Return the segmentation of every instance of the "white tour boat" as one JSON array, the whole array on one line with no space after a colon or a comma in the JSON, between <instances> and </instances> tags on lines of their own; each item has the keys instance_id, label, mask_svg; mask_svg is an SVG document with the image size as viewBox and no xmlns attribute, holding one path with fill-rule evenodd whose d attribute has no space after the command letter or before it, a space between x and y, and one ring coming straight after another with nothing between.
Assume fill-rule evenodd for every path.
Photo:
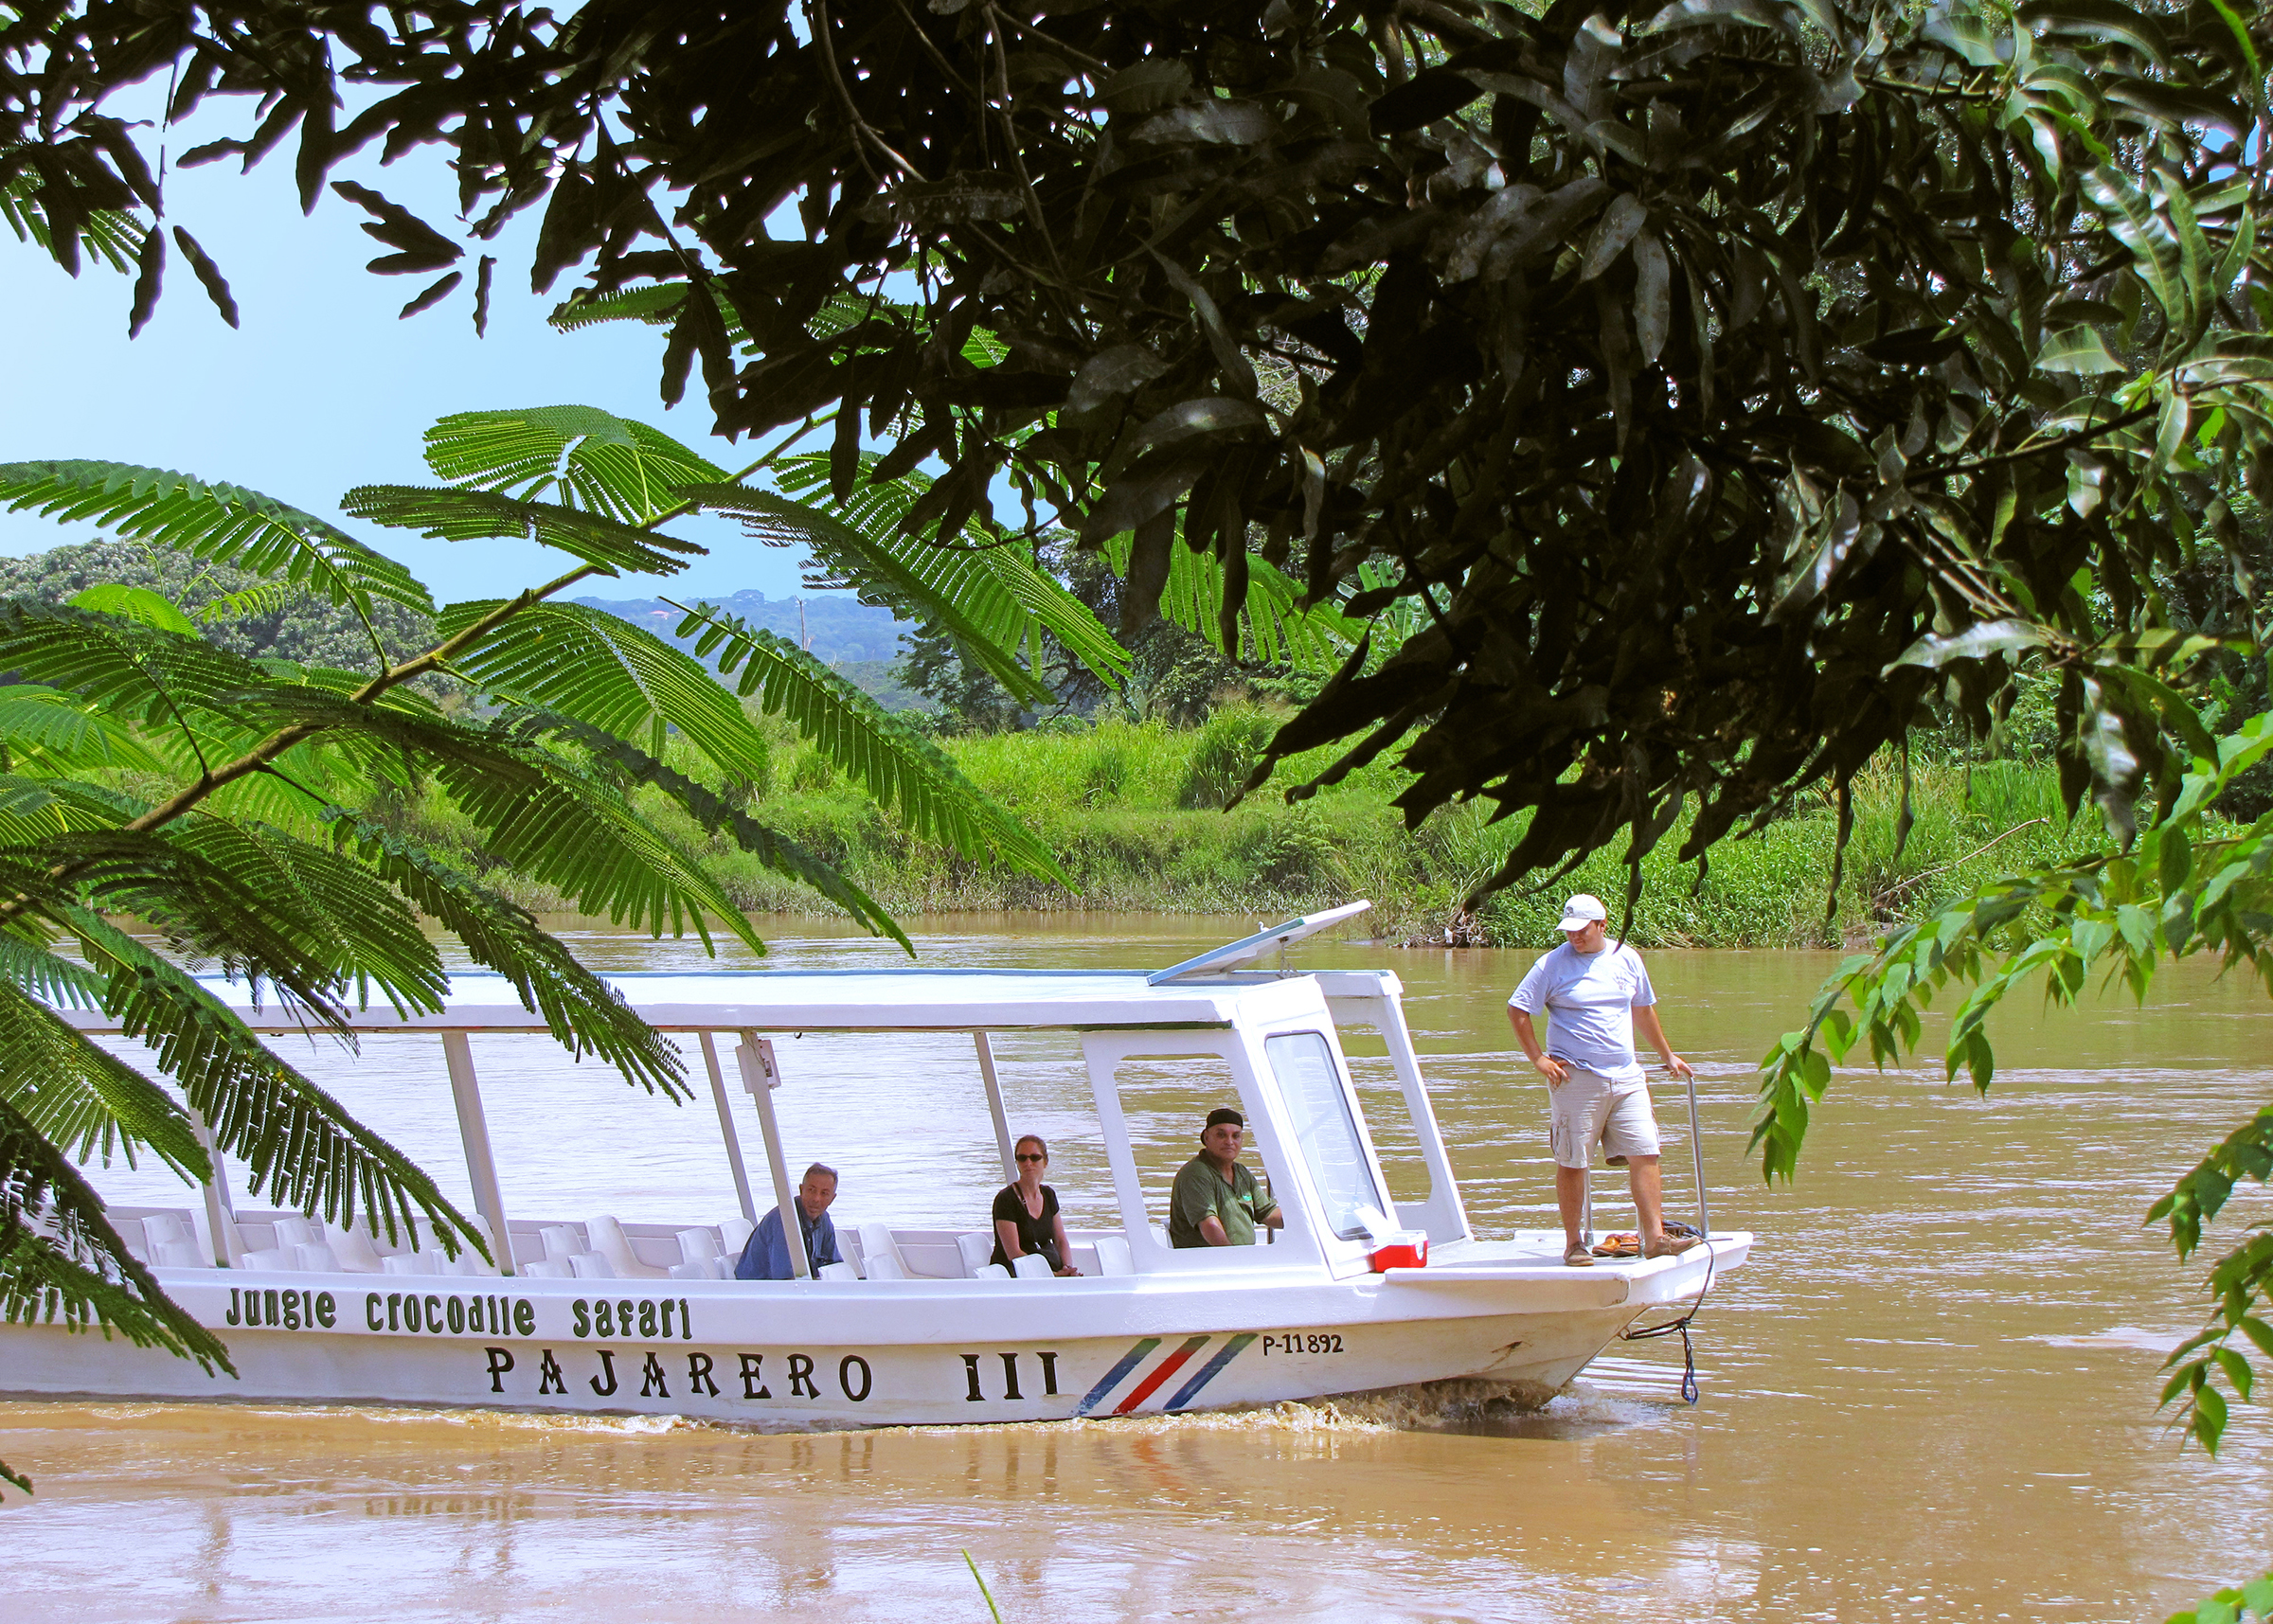
<instances>
[{"instance_id":1,"label":"white tour boat","mask_svg":"<svg viewBox=\"0 0 2273 1624\"><path fill-rule=\"evenodd\" d=\"M0 1388L18 1394L369 1402L687 1416L750 1424L926 1424L1120 1416L1254 1405L1459 1380L1535 1401L1556 1391L1648 1310L1678 1308L1747 1256L1749 1234L1718 1234L1680 1257L1566 1268L1559 1230L1486 1239L1472 1232L1404 1018L1399 979L1386 971L1257 971L1265 955L1364 908L1360 903L1297 920L1158 973L922 970L623 975L610 981L655 1028L697 1035L743 1213L725 1223L646 1224L522 1217L503 1210L468 1035L545 1031L502 978L459 975L440 1014L403 1020L383 1009L357 1016L364 1030L428 1030L439 1036L480 1222L510 1243L502 1269L284 1213L232 1210L225 1181L206 1187L201 1207L113 1207L111 1217L174 1299L227 1343L238 1377L209 1376L191 1362L58 1325L0 1324ZM1078 1039L1116 1192L1119 1227L1069 1229L1077 1278L1012 1275L988 1262L993 1234L847 1222L837 1229L848 1260L810 1276L772 1093L782 1085L769 1033L971 1034L1007 1182L1016 1175L989 1034L1051 1031ZM1226 1066L1285 1224L1267 1246L1172 1250L1140 1180L1120 1100L1123 1069L1199 1058ZM1426 1178L1424 1200L1392 1204L1340 1037L1364 1027L1386 1043ZM757 1217L736 1123L737 1109L752 1109L800 1278L774 1283L733 1280L731 1263ZM257 1030L296 1031L286 1012L222 985ZM723 1036L751 1103L738 1108L721 1069ZM86 1030L111 1030L98 1012L64 1012Z\"/></svg>"}]
</instances>

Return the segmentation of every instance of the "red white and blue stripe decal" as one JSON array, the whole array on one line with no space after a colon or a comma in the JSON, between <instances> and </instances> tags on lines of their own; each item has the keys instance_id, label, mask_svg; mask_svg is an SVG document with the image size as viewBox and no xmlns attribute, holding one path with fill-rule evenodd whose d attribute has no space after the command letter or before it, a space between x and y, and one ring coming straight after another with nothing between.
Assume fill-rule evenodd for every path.
<instances>
[{"instance_id":1,"label":"red white and blue stripe decal","mask_svg":"<svg viewBox=\"0 0 2273 1624\"><path fill-rule=\"evenodd\" d=\"M1189 1365L1213 1338L1205 1334L1190 1336L1151 1367L1108 1413L1118 1416L1130 1414L1141 1406ZM1234 1334L1205 1362L1160 1407L1166 1412L1181 1411L1244 1350L1257 1340L1257 1332ZM1118 1387L1163 1346L1160 1337L1147 1337L1135 1344L1079 1402L1074 1415L1086 1416L1098 1410Z\"/></svg>"}]
</instances>

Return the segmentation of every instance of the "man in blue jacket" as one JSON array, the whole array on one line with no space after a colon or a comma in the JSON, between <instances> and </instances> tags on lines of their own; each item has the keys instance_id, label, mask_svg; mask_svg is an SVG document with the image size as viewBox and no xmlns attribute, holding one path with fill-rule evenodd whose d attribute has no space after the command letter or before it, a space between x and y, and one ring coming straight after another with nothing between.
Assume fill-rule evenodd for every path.
<instances>
[{"instance_id":1,"label":"man in blue jacket","mask_svg":"<svg viewBox=\"0 0 2273 1624\"><path fill-rule=\"evenodd\" d=\"M834 1169L817 1162L806 1169L796 1199L805 1253L814 1274L823 1265L841 1261L833 1223L826 1214L836 1194L838 1176ZM786 1242L779 1206L768 1212L752 1234L737 1263L735 1276L743 1280L782 1280L796 1277Z\"/></svg>"}]
</instances>

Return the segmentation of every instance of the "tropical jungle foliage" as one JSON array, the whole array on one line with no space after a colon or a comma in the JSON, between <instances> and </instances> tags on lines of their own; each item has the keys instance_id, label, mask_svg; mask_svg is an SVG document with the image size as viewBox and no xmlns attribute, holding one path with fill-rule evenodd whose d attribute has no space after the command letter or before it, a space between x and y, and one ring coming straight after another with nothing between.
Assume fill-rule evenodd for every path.
<instances>
[{"instance_id":1,"label":"tropical jungle foliage","mask_svg":"<svg viewBox=\"0 0 2273 1624\"><path fill-rule=\"evenodd\" d=\"M1693 798L1687 854L1818 780L1842 785L1947 687L1981 724L2022 646L2052 650L2072 770L2120 815L2170 749L2130 640L2167 620L2154 571L2233 541L2244 479L2273 468L2261 398L2265 16L2211 0L2142 11L2107 0L2033 0L2010 15L1953 0L1917 9L1863 0L1555 1L1540 17L1481 0L1084 6L591 3L562 13L483 0L389 8L244 1L135 8L35 5L0 36L0 166L17 214L64 262L127 241L119 218L163 211L143 133L107 109L121 87L170 71L172 121L245 103L258 116L183 161L292 154L304 203L356 152L449 159L473 244L539 210L534 282L582 276L564 314L642 316L662 329L667 397L699 369L721 430L732 436L835 414L826 484L845 503L927 462L941 473L897 522L953 537L1012 488L1029 538L1061 512L1093 547L1126 546L1126 628L1147 620L1182 544L1218 566L1226 616L1280 568L1322 603L1377 566L1351 613L1406 603L1426 624L1377 669L1363 653L1280 734L1280 755L1344 741L1343 769L1404 742L1411 819L1465 795L1535 811L1505 880L1629 835L1638 856ZM467 246L364 186L339 183L389 251L372 268L436 277L414 306L457 288ZM138 237L137 311L157 295L169 238ZM1923 634L1942 638L1935 663L1896 664Z\"/></svg>"}]
</instances>

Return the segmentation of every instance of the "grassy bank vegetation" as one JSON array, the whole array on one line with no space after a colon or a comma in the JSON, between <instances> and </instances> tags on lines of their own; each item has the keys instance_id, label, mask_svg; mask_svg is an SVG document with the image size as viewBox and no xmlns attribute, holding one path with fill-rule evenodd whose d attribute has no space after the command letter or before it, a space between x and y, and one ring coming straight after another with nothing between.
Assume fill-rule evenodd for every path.
<instances>
[{"instance_id":1,"label":"grassy bank vegetation","mask_svg":"<svg viewBox=\"0 0 2273 1624\"><path fill-rule=\"evenodd\" d=\"M1560 896L1588 888L1618 904L1625 876L1615 855L1598 856L1547 894L1499 893L1471 917L1459 904L1521 832L1514 820L1494 826L1480 805L1439 814L1409 833L1392 802L1403 775L1380 763L1308 801L1289 807L1274 787L1225 812L1276 723L1263 709L1231 705L1191 729L1126 722L944 739L939 744L976 784L1015 811L1057 852L1073 889L957 858L910 837L813 749L779 729L766 782L751 786L751 812L841 866L853 880L899 914L971 909L1123 910L1280 916L1362 896L1373 899L1381 936L1506 945L1549 941ZM1647 861L1634 939L1648 946L1820 946L1856 938L1888 922L1927 910L1997 870L2049 860L2098 838L2094 817L2068 828L2049 764L2011 761L1920 764L1913 772L1914 828L1898 860L1899 767L1884 762L1857 782L1855 831L1834 917L1826 919L1836 812L1827 793L1747 838L1723 843L1700 885L1695 866L1674 863L1678 830ZM766 873L724 842L709 839L650 792L640 791L646 810L700 851L737 900L759 911L808 911L812 897ZM393 811L394 816L483 863L469 824L438 794ZM539 909L558 901L495 871L491 877Z\"/></svg>"}]
</instances>

